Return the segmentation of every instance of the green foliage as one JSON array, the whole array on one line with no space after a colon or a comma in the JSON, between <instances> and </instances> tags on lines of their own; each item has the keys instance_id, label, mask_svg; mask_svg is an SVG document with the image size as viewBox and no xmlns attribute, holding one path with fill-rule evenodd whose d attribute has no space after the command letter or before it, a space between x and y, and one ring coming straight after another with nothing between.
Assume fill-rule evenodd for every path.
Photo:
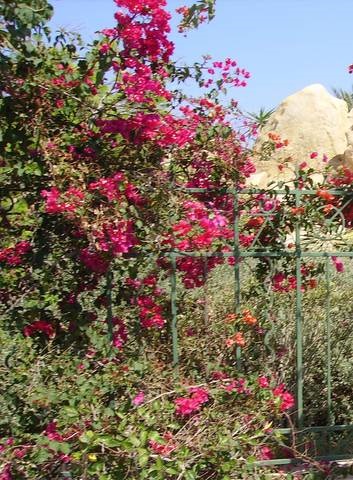
<instances>
[{"instance_id":1,"label":"green foliage","mask_svg":"<svg viewBox=\"0 0 353 480\"><path fill-rule=\"evenodd\" d=\"M257 125L260 129L264 127L268 121L271 115L275 112L275 108L271 109L266 109L262 106L259 111L260 112L254 112L250 113L250 112L247 113L247 117Z\"/></svg>"},{"instance_id":2,"label":"green foliage","mask_svg":"<svg viewBox=\"0 0 353 480\"><path fill-rule=\"evenodd\" d=\"M348 111L351 111L353 107L353 92L348 91L343 89L336 88L332 88L332 90L335 96L340 99L345 101L347 105L348 109Z\"/></svg>"}]
</instances>

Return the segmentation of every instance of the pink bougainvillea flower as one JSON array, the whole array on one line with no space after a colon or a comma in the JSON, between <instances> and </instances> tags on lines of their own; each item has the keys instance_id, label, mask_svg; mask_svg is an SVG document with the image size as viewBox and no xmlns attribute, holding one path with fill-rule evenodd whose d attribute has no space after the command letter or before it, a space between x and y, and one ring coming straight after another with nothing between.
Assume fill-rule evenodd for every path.
<instances>
[{"instance_id":1,"label":"pink bougainvillea flower","mask_svg":"<svg viewBox=\"0 0 353 480\"><path fill-rule=\"evenodd\" d=\"M318 152L313 152L310 154L310 158L313 159L317 157L318 157Z\"/></svg>"},{"instance_id":2,"label":"pink bougainvillea flower","mask_svg":"<svg viewBox=\"0 0 353 480\"><path fill-rule=\"evenodd\" d=\"M259 456L260 460L270 460L274 458L274 454L270 447L266 446L262 446L260 449L260 453Z\"/></svg>"},{"instance_id":3,"label":"pink bougainvillea flower","mask_svg":"<svg viewBox=\"0 0 353 480\"><path fill-rule=\"evenodd\" d=\"M11 466L12 465L8 464L4 466L0 473L0 480L12 480L13 478L11 474Z\"/></svg>"},{"instance_id":4,"label":"pink bougainvillea flower","mask_svg":"<svg viewBox=\"0 0 353 480\"><path fill-rule=\"evenodd\" d=\"M296 281L296 277L292 275L288 275L282 272L277 272L272 278L272 287L273 291L275 291L285 293L295 289L296 287L297 282Z\"/></svg>"},{"instance_id":5,"label":"pink bougainvillea flower","mask_svg":"<svg viewBox=\"0 0 353 480\"><path fill-rule=\"evenodd\" d=\"M163 456L167 456L174 451L177 447L176 443L172 440L174 439L172 432L167 432L163 435L163 439L166 443L163 444L158 442L154 440L150 440L149 442L149 446L152 451L157 454Z\"/></svg>"},{"instance_id":6,"label":"pink bougainvillea flower","mask_svg":"<svg viewBox=\"0 0 353 480\"><path fill-rule=\"evenodd\" d=\"M269 386L269 382L268 378L264 376L260 376L258 379L258 383L261 388L268 388Z\"/></svg>"},{"instance_id":7,"label":"pink bougainvillea flower","mask_svg":"<svg viewBox=\"0 0 353 480\"><path fill-rule=\"evenodd\" d=\"M176 407L176 412L178 415L185 416L198 412L201 408L201 406L209 400L209 395L206 389L200 387L196 387L189 390L191 394L189 397L182 397L176 398L174 402Z\"/></svg>"},{"instance_id":8,"label":"pink bougainvillea flower","mask_svg":"<svg viewBox=\"0 0 353 480\"><path fill-rule=\"evenodd\" d=\"M109 223L105 223L101 229L93 230L93 235L97 243L99 249L104 252L108 252L115 256L118 256L124 253L128 253L138 242L134 234L133 229L134 225L132 220L120 220Z\"/></svg>"},{"instance_id":9,"label":"pink bougainvillea flower","mask_svg":"<svg viewBox=\"0 0 353 480\"><path fill-rule=\"evenodd\" d=\"M44 433L50 440L59 441L63 441L64 439L62 435L57 432L57 422L55 421L51 421L53 422L49 422L44 432Z\"/></svg>"},{"instance_id":10,"label":"pink bougainvillea flower","mask_svg":"<svg viewBox=\"0 0 353 480\"><path fill-rule=\"evenodd\" d=\"M45 200L45 211L50 214L71 213L75 212L83 203L84 197L84 193L80 190L74 187L70 187L66 192L61 192L55 187L53 187L49 190L42 190L41 195Z\"/></svg>"},{"instance_id":11,"label":"pink bougainvillea flower","mask_svg":"<svg viewBox=\"0 0 353 480\"><path fill-rule=\"evenodd\" d=\"M144 401L145 397L145 393L142 391L140 391L133 399L132 401L133 405L137 406L141 405Z\"/></svg>"},{"instance_id":12,"label":"pink bougainvillea flower","mask_svg":"<svg viewBox=\"0 0 353 480\"><path fill-rule=\"evenodd\" d=\"M42 333L46 335L50 338L52 338L55 336L55 332L52 324L46 321L42 320L38 320L30 324L25 327L24 326L23 332L25 336L32 336L36 333Z\"/></svg>"},{"instance_id":13,"label":"pink bougainvillea flower","mask_svg":"<svg viewBox=\"0 0 353 480\"><path fill-rule=\"evenodd\" d=\"M234 380L230 383L222 387L225 390L230 393L234 391L235 391L240 394L244 394L248 395L252 392L251 391L250 389L246 387L246 383L245 379L241 378L239 379Z\"/></svg>"},{"instance_id":14,"label":"pink bougainvillea flower","mask_svg":"<svg viewBox=\"0 0 353 480\"><path fill-rule=\"evenodd\" d=\"M99 53L103 55L107 54L110 50L110 45L106 43L102 44L99 48Z\"/></svg>"},{"instance_id":15,"label":"pink bougainvillea flower","mask_svg":"<svg viewBox=\"0 0 353 480\"><path fill-rule=\"evenodd\" d=\"M332 256L331 258L332 262L334 265L336 269L336 271L340 273L344 271L344 265L342 261L343 260L341 260L335 256Z\"/></svg>"},{"instance_id":16,"label":"pink bougainvillea flower","mask_svg":"<svg viewBox=\"0 0 353 480\"><path fill-rule=\"evenodd\" d=\"M215 371L211 373L211 375L213 380L223 380L227 378L228 378L228 376L225 372L219 371Z\"/></svg>"},{"instance_id":17,"label":"pink bougainvillea flower","mask_svg":"<svg viewBox=\"0 0 353 480\"><path fill-rule=\"evenodd\" d=\"M291 408L295 405L295 401L293 395L286 391L283 383L282 383L272 390L272 392L274 396L280 399L280 404L279 402L280 410L281 412L285 412Z\"/></svg>"},{"instance_id":18,"label":"pink bougainvillea flower","mask_svg":"<svg viewBox=\"0 0 353 480\"><path fill-rule=\"evenodd\" d=\"M103 257L101 253L95 251L88 248L85 248L80 251L79 260L90 270L98 274L102 274L106 272L109 266L109 262L105 259Z\"/></svg>"},{"instance_id":19,"label":"pink bougainvillea flower","mask_svg":"<svg viewBox=\"0 0 353 480\"><path fill-rule=\"evenodd\" d=\"M280 408L282 412L286 411L293 407L295 404L295 403L293 395L286 391L281 394L281 403Z\"/></svg>"},{"instance_id":20,"label":"pink bougainvillea flower","mask_svg":"<svg viewBox=\"0 0 353 480\"><path fill-rule=\"evenodd\" d=\"M27 454L28 450L28 448L26 447L22 448L16 448L13 452L13 454L16 458L21 459ZM0 478L1 480L1 476Z\"/></svg>"},{"instance_id":21,"label":"pink bougainvillea flower","mask_svg":"<svg viewBox=\"0 0 353 480\"><path fill-rule=\"evenodd\" d=\"M15 266L20 265L23 261L23 256L27 254L31 249L30 242L26 241L21 241L17 243L12 247L8 247L0 250L0 262L4 262L11 266Z\"/></svg>"},{"instance_id":22,"label":"pink bougainvillea flower","mask_svg":"<svg viewBox=\"0 0 353 480\"><path fill-rule=\"evenodd\" d=\"M112 342L114 347L120 350L126 342L128 338L128 332L123 320L117 317L112 318L112 320L114 327L114 329Z\"/></svg>"},{"instance_id":23,"label":"pink bougainvillea flower","mask_svg":"<svg viewBox=\"0 0 353 480\"><path fill-rule=\"evenodd\" d=\"M152 299L150 295L140 295L137 299L137 304L139 308L139 316L141 324L144 328L163 328L167 320L163 317L163 307L157 304L154 299ZM153 292L156 294L156 291Z\"/></svg>"}]
</instances>

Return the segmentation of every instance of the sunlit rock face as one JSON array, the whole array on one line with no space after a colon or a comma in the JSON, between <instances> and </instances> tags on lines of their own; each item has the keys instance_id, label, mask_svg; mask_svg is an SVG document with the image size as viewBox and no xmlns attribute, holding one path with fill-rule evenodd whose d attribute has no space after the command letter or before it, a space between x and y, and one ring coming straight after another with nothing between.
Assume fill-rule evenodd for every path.
<instances>
[{"instance_id":1,"label":"sunlit rock face","mask_svg":"<svg viewBox=\"0 0 353 480\"><path fill-rule=\"evenodd\" d=\"M257 172L252 178L250 183L257 186L264 187L273 180L287 180L293 177L295 165L305 161L310 166L320 171L326 164L321 160L326 157L337 165L349 162L353 164L353 113L348 114L348 108L346 102L333 96L321 84L314 84L286 98L279 106L262 129L254 146ZM260 158L259 153L272 132L280 136L281 140L288 140L288 145L282 148L277 149L265 160ZM317 152L316 158L309 158L313 152Z\"/></svg>"}]
</instances>

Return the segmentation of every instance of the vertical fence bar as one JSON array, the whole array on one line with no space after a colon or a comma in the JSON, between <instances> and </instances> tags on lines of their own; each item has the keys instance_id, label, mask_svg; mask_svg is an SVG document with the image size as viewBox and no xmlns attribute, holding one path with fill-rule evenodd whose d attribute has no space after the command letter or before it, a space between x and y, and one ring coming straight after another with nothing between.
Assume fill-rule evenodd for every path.
<instances>
[{"instance_id":1,"label":"vertical fence bar","mask_svg":"<svg viewBox=\"0 0 353 480\"><path fill-rule=\"evenodd\" d=\"M108 268L106 275L106 286L107 308L107 319L106 317L108 332L108 336L110 344L110 347L112 347L113 337L113 316L112 303L113 273L111 269L112 268Z\"/></svg>"},{"instance_id":2,"label":"vertical fence bar","mask_svg":"<svg viewBox=\"0 0 353 480\"><path fill-rule=\"evenodd\" d=\"M235 297L234 299L235 303L235 313L239 314L240 310L241 295L240 282L240 252L239 229L239 195L236 187L235 186L233 207L234 215L234 247L233 251L234 257L234 271L235 291L234 289ZM236 351L236 359L237 369L240 370L242 365L241 364L241 348L237 346Z\"/></svg>"},{"instance_id":3,"label":"vertical fence bar","mask_svg":"<svg viewBox=\"0 0 353 480\"><path fill-rule=\"evenodd\" d=\"M296 327L296 379L297 383L296 394L297 421L299 429L303 427L303 339L302 316L302 278L301 265L302 261L301 254L301 231L299 218L295 225L295 237L296 259L296 305L295 309ZM301 193L299 189L298 180L295 183L295 198L296 208L300 207L301 201Z\"/></svg>"},{"instance_id":4,"label":"vertical fence bar","mask_svg":"<svg viewBox=\"0 0 353 480\"><path fill-rule=\"evenodd\" d=\"M171 329L172 333L173 367L175 370L176 375L178 375L179 363L178 333L177 326L177 289L176 266L176 257L175 253L170 253L171 261L171 273L170 277L171 293L171 306L172 322Z\"/></svg>"},{"instance_id":5,"label":"vertical fence bar","mask_svg":"<svg viewBox=\"0 0 353 480\"><path fill-rule=\"evenodd\" d=\"M209 323L209 315L208 294L208 289L207 285L208 273L208 258L209 257L205 256L203 261L203 265L204 289L203 295L204 299L204 326L207 327Z\"/></svg>"},{"instance_id":6,"label":"vertical fence bar","mask_svg":"<svg viewBox=\"0 0 353 480\"><path fill-rule=\"evenodd\" d=\"M325 324L326 330L326 373L327 395L327 421L328 425L332 425L332 406L331 363L331 339L330 304L330 258L326 256L325 261L325 276L326 304L326 320ZM327 451L329 455L331 452L331 435L328 431L325 437L326 437L327 447Z\"/></svg>"},{"instance_id":7,"label":"vertical fence bar","mask_svg":"<svg viewBox=\"0 0 353 480\"><path fill-rule=\"evenodd\" d=\"M328 422L331 426L333 424L332 403L332 383L331 360L331 323L330 312L331 308L330 287L330 258L326 256L325 263L325 272L326 294L326 333L327 337L326 352L326 369L327 391L327 416Z\"/></svg>"}]
</instances>

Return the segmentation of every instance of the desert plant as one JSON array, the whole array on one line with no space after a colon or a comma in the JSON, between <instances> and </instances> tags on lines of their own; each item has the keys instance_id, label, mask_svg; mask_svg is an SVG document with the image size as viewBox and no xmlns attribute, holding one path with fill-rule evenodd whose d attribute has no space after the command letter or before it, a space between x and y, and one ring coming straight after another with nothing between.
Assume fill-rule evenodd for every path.
<instances>
[{"instance_id":1,"label":"desert plant","mask_svg":"<svg viewBox=\"0 0 353 480\"><path fill-rule=\"evenodd\" d=\"M339 88L334 88L333 86L332 90L334 94L336 97L345 101L347 105L348 109L348 111L351 111L353 107L353 92Z\"/></svg>"}]
</instances>

